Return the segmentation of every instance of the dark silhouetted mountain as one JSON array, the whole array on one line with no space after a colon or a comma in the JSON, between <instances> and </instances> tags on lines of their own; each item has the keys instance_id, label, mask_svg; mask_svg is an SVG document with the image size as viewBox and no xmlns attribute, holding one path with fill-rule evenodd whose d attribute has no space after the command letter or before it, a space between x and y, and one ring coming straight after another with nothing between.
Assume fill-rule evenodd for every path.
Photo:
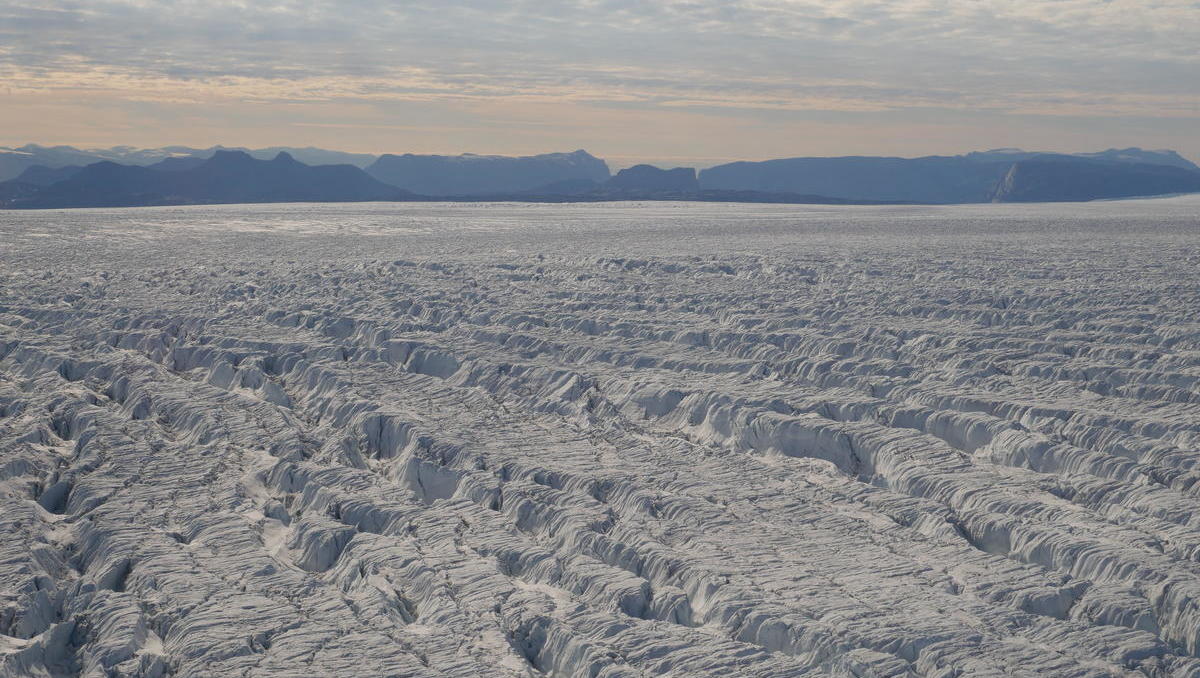
<instances>
[{"instance_id":1,"label":"dark silhouetted mountain","mask_svg":"<svg viewBox=\"0 0 1200 678\"><path fill-rule=\"evenodd\" d=\"M309 147L301 148L277 147L258 149L227 149L221 146L200 149L183 146L143 149L127 146L97 149L80 149L69 146L41 146L34 143L15 148L0 147L0 181L16 178L27 168L36 165L57 168L73 165L84 166L106 160L121 164L146 166L175 158L191 158L208 159L221 150L242 150L259 159L271 159L281 152L286 152L304 163L313 165L332 164L351 164L363 168L378 157L372 154L341 152Z\"/></svg>"},{"instance_id":2,"label":"dark silhouetted mountain","mask_svg":"<svg viewBox=\"0 0 1200 678\"><path fill-rule=\"evenodd\" d=\"M162 173L141 166L123 165L107 160L88 165L68 179L43 188L29 199L12 201L8 207L52 208L59 207L90 207L129 206L159 204L186 204L185 199L168 200L166 186L160 181Z\"/></svg>"},{"instance_id":3,"label":"dark silhouetted mountain","mask_svg":"<svg viewBox=\"0 0 1200 678\"><path fill-rule=\"evenodd\" d=\"M1172 150L1145 150L1134 147L1123 149L1110 149L1102 152L1074 154L1074 157L1113 162L1160 165L1166 165L1194 171L1200 171L1200 167Z\"/></svg>"},{"instance_id":4,"label":"dark silhouetted mountain","mask_svg":"<svg viewBox=\"0 0 1200 678\"><path fill-rule=\"evenodd\" d=\"M727 190L700 190L694 168L679 168L665 170L649 165L639 165L623 170L602 185L590 180L570 180L558 182L520 193L450 197L446 200L477 200L551 202L664 201L733 202L754 203L817 204L897 204L896 201L874 201L788 193Z\"/></svg>"},{"instance_id":5,"label":"dark silhouetted mountain","mask_svg":"<svg viewBox=\"0 0 1200 678\"><path fill-rule=\"evenodd\" d=\"M384 155L367 168L368 173L382 182L427 196L479 196L525 192L559 182L573 180L607 181L610 175L606 162L580 150L572 153L559 153L521 157L489 156L467 154L458 156L424 155Z\"/></svg>"},{"instance_id":6,"label":"dark silhouetted mountain","mask_svg":"<svg viewBox=\"0 0 1200 678\"><path fill-rule=\"evenodd\" d=\"M585 194L597 190L602 184L590 179L568 179L555 182L527 191L528 194L535 195L556 195L567 196Z\"/></svg>"},{"instance_id":7,"label":"dark silhouetted mountain","mask_svg":"<svg viewBox=\"0 0 1200 678\"><path fill-rule=\"evenodd\" d=\"M4 207L16 201L27 199L37 194L43 187L22 181L17 179L0 182L0 207Z\"/></svg>"},{"instance_id":8,"label":"dark silhouetted mountain","mask_svg":"<svg viewBox=\"0 0 1200 678\"><path fill-rule=\"evenodd\" d=\"M72 165L81 166L93 163L103 158L67 146L47 147L32 144L16 148L0 148L0 180L7 180L19 177L24 171L33 166L39 165L51 168L56 168Z\"/></svg>"},{"instance_id":9,"label":"dark silhouetted mountain","mask_svg":"<svg viewBox=\"0 0 1200 678\"><path fill-rule=\"evenodd\" d=\"M262 202L398 200L526 200L530 201L679 200L839 204L1011 202L1133 197L1195 191L1200 168L1174 152L1131 148L1076 155L1043 154L1001 148L961 156L800 158L726 164L697 173L688 167L665 170L644 164L629 168L610 178L607 164L583 151L523 157L385 155L366 170L347 164L309 166L287 152L276 153L269 159L253 157L265 151L178 148L138 149L127 147L83 151L70 147L29 146L0 150L0 172L16 169L17 179L0 182L0 207L67 207ZM353 157L360 162L373 156L300 148L311 157ZM97 155L131 160L90 162Z\"/></svg>"},{"instance_id":10,"label":"dark silhouetted mountain","mask_svg":"<svg viewBox=\"0 0 1200 678\"><path fill-rule=\"evenodd\" d=\"M699 192L700 188L694 168L677 168L666 170L646 164L641 164L620 171L606 183L606 188L610 190L648 193L665 192L692 193Z\"/></svg>"},{"instance_id":11,"label":"dark silhouetted mountain","mask_svg":"<svg viewBox=\"0 0 1200 678\"><path fill-rule=\"evenodd\" d=\"M962 156L967 159L979 162L1004 162L1009 163L1046 154L1042 152L1031 152L1016 148L1000 148L983 151L975 151L967 153Z\"/></svg>"},{"instance_id":12,"label":"dark silhouetted mountain","mask_svg":"<svg viewBox=\"0 0 1200 678\"><path fill-rule=\"evenodd\" d=\"M996 202L1061 202L1149 196L1191 192L1200 192L1200 172L1171 165L1121 162L1108 162L1061 156L1048 156L1024 160L1014 163L993 191L992 200Z\"/></svg>"},{"instance_id":13,"label":"dark silhouetted mountain","mask_svg":"<svg viewBox=\"0 0 1200 678\"><path fill-rule=\"evenodd\" d=\"M181 171L193 169L205 163L208 158L197 156L177 156L167 158L148 166L149 168L164 171Z\"/></svg>"},{"instance_id":14,"label":"dark silhouetted mountain","mask_svg":"<svg viewBox=\"0 0 1200 678\"><path fill-rule=\"evenodd\" d=\"M53 168L40 165L33 165L21 173L15 180L40 187L44 187L69 178L82 169L82 166L72 165L63 167Z\"/></svg>"},{"instance_id":15,"label":"dark silhouetted mountain","mask_svg":"<svg viewBox=\"0 0 1200 678\"><path fill-rule=\"evenodd\" d=\"M262 159L271 158L281 152L288 153L301 163L315 166L324 165L347 164L362 168L366 168L378 159L378 154L346 152L310 147L271 147L260 149L244 149L254 157Z\"/></svg>"},{"instance_id":16,"label":"dark silhouetted mountain","mask_svg":"<svg viewBox=\"0 0 1200 678\"><path fill-rule=\"evenodd\" d=\"M810 204L879 204L875 201L834 198L824 196L752 191L700 190L694 168L676 168L668 170L644 164L624 169L602 184L589 180L569 180L557 182L519 193L459 197L455 199L480 199L543 202L588 202L645 200L664 201L739 202Z\"/></svg>"},{"instance_id":17,"label":"dark silhouetted mountain","mask_svg":"<svg viewBox=\"0 0 1200 678\"><path fill-rule=\"evenodd\" d=\"M812 194L848 199L934 203L984 202L989 199L992 189L1011 165L1011 161L975 160L962 156L946 157L933 156L913 159L877 157L798 158L751 162L736 162L701 171L699 179L702 188L708 190L756 191L770 193Z\"/></svg>"},{"instance_id":18,"label":"dark silhouetted mountain","mask_svg":"<svg viewBox=\"0 0 1200 678\"><path fill-rule=\"evenodd\" d=\"M959 203L982 202L993 199L998 185L1008 174L1014 163L1053 158L1091 160L1112 165L1149 164L1195 170L1195 165L1171 151L1144 151L1140 149L1111 150L1084 156L1033 153L1012 149L998 149L959 156L932 156L912 159L881 157L796 158L754 162L736 162L705 170L700 173L701 188L711 190L746 190L776 193L814 194L851 199L932 203Z\"/></svg>"},{"instance_id":19,"label":"dark silhouetted mountain","mask_svg":"<svg viewBox=\"0 0 1200 678\"><path fill-rule=\"evenodd\" d=\"M12 200L7 206L21 208L101 207L158 205L275 202L335 202L410 199L411 194L373 179L361 169L350 165L307 166L283 152L270 161L256 159L240 151L220 151L197 167L176 171L166 171L105 161L87 166L68 179L48 186L29 198Z\"/></svg>"},{"instance_id":20,"label":"dark silhouetted mountain","mask_svg":"<svg viewBox=\"0 0 1200 678\"><path fill-rule=\"evenodd\" d=\"M342 152L312 147L287 147L279 146L255 149L244 147L227 147L218 145L204 149L199 149L180 146L165 147L159 150L169 153L173 158L194 158L207 159L221 151L241 151L256 159L269 160L281 153L286 153L302 163L314 166L337 164L347 164L364 168L376 160L378 156L373 154Z\"/></svg>"}]
</instances>

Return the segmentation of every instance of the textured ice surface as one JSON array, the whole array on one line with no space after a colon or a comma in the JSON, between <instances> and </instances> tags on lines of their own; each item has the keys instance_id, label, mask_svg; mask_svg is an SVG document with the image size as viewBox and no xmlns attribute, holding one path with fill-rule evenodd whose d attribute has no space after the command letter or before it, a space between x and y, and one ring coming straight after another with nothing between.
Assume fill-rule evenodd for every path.
<instances>
[{"instance_id":1,"label":"textured ice surface","mask_svg":"<svg viewBox=\"0 0 1200 678\"><path fill-rule=\"evenodd\" d=\"M1100 204L887 209L701 205L268 206L0 213L0 676L681 676L1200 676L1200 198Z\"/></svg>"}]
</instances>

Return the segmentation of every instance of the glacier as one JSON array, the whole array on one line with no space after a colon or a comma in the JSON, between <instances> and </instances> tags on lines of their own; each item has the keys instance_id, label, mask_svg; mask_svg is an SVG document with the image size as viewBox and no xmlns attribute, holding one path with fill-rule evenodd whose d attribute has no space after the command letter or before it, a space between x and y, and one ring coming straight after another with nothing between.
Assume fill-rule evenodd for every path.
<instances>
[{"instance_id":1,"label":"glacier","mask_svg":"<svg viewBox=\"0 0 1200 678\"><path fill-rule=\"evenodd\" d=\"M1200 197L1084 204L852 207L664 203L565 205L479 204L258 205L0 213L0 676L256 676L747 677L1200 676Z\"/></svg>"}]
</instances>

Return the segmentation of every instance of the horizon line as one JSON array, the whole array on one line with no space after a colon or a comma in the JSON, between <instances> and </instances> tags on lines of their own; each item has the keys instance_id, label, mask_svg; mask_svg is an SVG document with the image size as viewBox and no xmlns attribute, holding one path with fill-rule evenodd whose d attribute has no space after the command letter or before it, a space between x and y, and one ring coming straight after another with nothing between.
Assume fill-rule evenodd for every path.
<instances>
[{"instance_id":1,"label":"horizon line","mask_svg":"<svg viewBox=\"0 0 1200 678\"><path fill-rule=\"evenodd\" d=\"M664 161L685 161L690 164L674 167L690 167L699 170L730 163L812 158L826 159L847 158L894 158L907 160L936 157L950 157L1007 152L1070 155L1078 155L1120 151L1137 151L1155 153L1174 154L1193 164L1200 164L1172 148L1149 148L1142 146L1109 146L1105 149L1081 151L1045 150L1029 150L1019 147L1001 147L946 153L928 153L920 155L870 154L859 153L835 155L786 154L758 157L714 157L671 155L644 156L637 158L623 154L596 154L582 146L569 150L555 150L514 154L463 151L458 153L446 152L376 151L348 150L312 145L287 145L277 144L261 146L214 144L207 146L196 146L175 143L158 146L140 146L131 144L89 145L77 142L50 144L28 142L18 145L0 145L0 152L19 153L21 148L32 147L51 150L61 148L85 153L127 150L132 151L158 151L175 148L191 151L236 150L259 152L280 149L309 150L352 155L372 156L376 159L385 155L402 155L456 157L470 156L511 158L572 153L582 151L607 163L611 161L616 169L624 169L642 164L655 165Z\"/></svg>"}]
</instances>

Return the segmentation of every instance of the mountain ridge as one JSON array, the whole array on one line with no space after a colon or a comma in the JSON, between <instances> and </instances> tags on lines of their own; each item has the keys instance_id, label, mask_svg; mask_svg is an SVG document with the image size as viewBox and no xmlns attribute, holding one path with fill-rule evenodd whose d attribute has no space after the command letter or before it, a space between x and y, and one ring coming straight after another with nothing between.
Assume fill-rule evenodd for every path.
<instances>
[{"instance_id":1,"label":"mountain ridge","mask_svg":"<svg viewBox=\"0 0 1200 678\"><path fill-rule=\"evenodd\" d=\"M1029 152L1016 149L999 149L956 156L927 156L916 158L849 156L821 158L803 157L729 163L702 170L698 176L703 189L745 190L818 194L834 197L890 201L908 201L934 204L985 202L995 200L995 188L1005 177L1014 163L1055 158L1088 161L1126 168L1139 165L1172 167L1179 170L1200 173L1200 167L1171 151L1145 151L1136 147L1077 155ZM1146 186L1147 195L1175 192Z\"/></svg>"},{"instance_id":2,"label":"mountain ridge","mask_svg":"<svg viewBox=\"0 0 1200 678\"><path fill-rule=\"evenodd\" d=\"M384 154L364 170L381 182L423 195L450 197L527 191L556 182L575 180L607 181L611 175L606 162L582 150L566 153L552 153L530 156L508 156L463 154L455 156L406 154Z\"/></svg>"},{"instance_id":3,"label":"mountain ridge","mask_svg":"<svg viewBox=\"0 0 1200 678\"><path fill-rule=\"evenodd\" d=\"M220 151L198 166L174 171L103 161L86 166L66 179L45 187L32 196L11 201L7 206L13 208L109 207L164 205L272 202L335 202L408 199L412 194L376 181L359 168L349 165L328 165L310 166L299 162L284 151L271 160L259 160L242 151Z\"/></svg>"},{"instance_id":4,"label":"mountain ridge","mask_svg":"<svg viewBox=\"0 0 1200 678\"><path fill-rule=\"evenodd\" d=\"M286 152L305 164L349 164L366 168L384 155L443 158L505 158L538 156L507 156L492 154L463 153L458 155L375 153L357 153L312 147L276 146L258 148L216 145L205 148L175 145L152 148L125 146L83 149L67 145L45 145L30 143L20 146L0 146L0 181L16 178L26 167L39 164L51 168L73 165L81 166L104 160L110 160L118 163L149 166L167 159L197 157L205 160L220 150L244 151L255 158L269 160L280 152ZM911 160L926 158L955 158L1007 160L1011 161L1041 155L1057 155L1160 164L1170 164L1200 172L1200 166L1172 150L1150 150L1134 147L1109 149L1097 152L1071 153L1039 151L1006 148L967 152L959 155L935 155L911 157L858 155L854 156L795 156L762 160L742 160L716 164L704 169L740 162L766 162L774 160L852 158Z\"/></svg>"},{"instance_id":5,"label":"mountain ridge","mask_svg":"<svg viewBox=\"0 0 1200 678\"><path fill-rule=\"evenodd\" d=\"M1019 161L1013 164L995 188L991 197L992 202L1086 201L1100 199L1114 199L1176 193L1200 192L1200 173L1171 165L1140 163L1111 163L1082 158L1041 157Z\"/></svg>"},{"instance_id":6,"label":"mountain ridge","mask_svg":"<svg viewBox=\"0 0 1200 678\"><path fill-rule=\"evenodd\" d=\"M664 200L828 204L920 204L1073 201L1200 192L1200 168L1173 152L1129 148L1074 155L1034 153L1013 149L997 149L958 156L793 158L729 163L700 171L687 167L665 169L641 164L611 175L605 162L583 150L519 157L488 155L385 155L365 169L351 164L307 165L285 150L265 160L242 150L218 149L208 157L171 155L142 166L105 160L81 166L28 165L17 178L0 183L0 208L108 207L255 202L460 201L594 202L628 200ZM62 159L73 157L68 150L55 149ZM157 156L134 153L143 162Z\"/></svg>"}]
</instances>

